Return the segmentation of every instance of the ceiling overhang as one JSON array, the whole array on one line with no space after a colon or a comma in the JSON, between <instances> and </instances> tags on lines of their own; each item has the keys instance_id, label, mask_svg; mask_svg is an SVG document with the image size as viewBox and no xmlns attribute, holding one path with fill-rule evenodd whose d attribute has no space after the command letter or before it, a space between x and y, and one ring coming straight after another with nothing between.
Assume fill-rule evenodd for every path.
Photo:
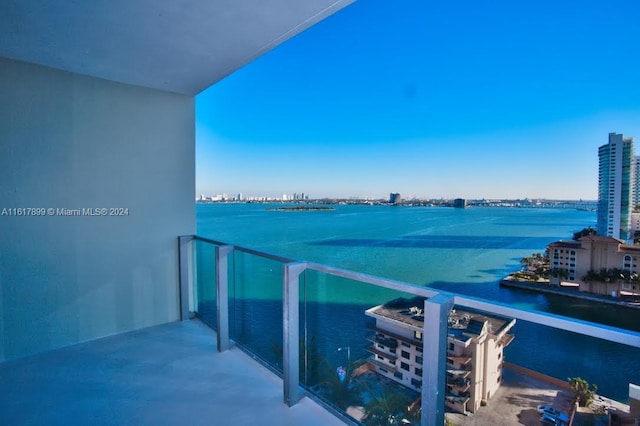
<instances>
[{"instance_id":1,"label":"ceiling overhang","mask_svg":"<svg viewBox=\"0 0 640 426\"><path fill-rule=\"evenodd\" d=\"M259 56L356 0L120 0L4 0L0 5L0 56L109 80L189 95L195 95Z\"/></svg>"}]
</instances>

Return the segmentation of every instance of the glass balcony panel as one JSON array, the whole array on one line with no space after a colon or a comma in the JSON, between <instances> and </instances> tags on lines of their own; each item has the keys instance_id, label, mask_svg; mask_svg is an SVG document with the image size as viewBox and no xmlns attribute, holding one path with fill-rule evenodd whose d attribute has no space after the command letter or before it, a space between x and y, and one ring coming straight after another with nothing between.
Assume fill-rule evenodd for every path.
<instances>
[{"instance_id":1,"label":"glass balcony panel","mask_svg":"<svg viewBox=\"0 0 640 426\"><path fill-rule=\"evenodd\" d=\"M511 332L513 340L505 350L504 361L510 364L514 364L548 376L566 384L568 378L579 377L598 387L597 394L603 397L622 402L628 402L629 383L640 383L640 371L637 367L637 361L640 357L640 349L579 334L519 320Z\"/></svg>"},{"instance_id":2,"label":"glass balcony panel","mask_svg":"<svg viewBox=\"0 0 640 426\"><path fill-rule=\"evenodd\" d=\"M300 383L317 397L333 407L366 424L399 424L403 418L418 424L417 410L412 417L406 408L418 401L422 369L416 371L416 358L423 354L416 349L422 345L422 334L404 330L398 332L399 336L376 325L376 318L367 314L367 310L399 298L411 299L415 296L314 270L305 270L300 290L300 322L301 354ZM425 306L420 301L418 309ZM409 312L408 317L417 316Z\"/></svg>"},{"instance_id":3,"label":"glass balcony panel","mask_svg":"<svg viewBox=\"0 0 640 426\"><path fill-rule=\"evenodd\" d=\"M283 297L282 293L283 279L283 263L257 255L235 250L231 256L233 260L230 272L230 286L229 291L230 309L230 338L238 344L259 358L269 366L282 374L283 346Z\"/></svg>"},{"instance_id":4,"label":"glass balcony panel","mask_svg":"<svg viewBox=\"0 0 640 426\"><path fill-rule=\"evenodd\" d=\"M217 330L217 297L216 288L217 284L215 258L216 245L200 240L195 239L194 242L194 262L195 266L194 270L195 298L196 312L203 322L207 323L211 327Z\"/></svg>"}]
</instances>

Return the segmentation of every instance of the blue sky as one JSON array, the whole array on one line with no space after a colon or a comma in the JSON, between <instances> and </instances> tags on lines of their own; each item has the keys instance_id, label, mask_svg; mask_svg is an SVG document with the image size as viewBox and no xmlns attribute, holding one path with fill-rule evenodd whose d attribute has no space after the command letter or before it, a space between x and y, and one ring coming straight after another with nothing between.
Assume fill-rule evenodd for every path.
<instances>
[{"instance_id":1,"label":"blue sky","mask_svg":"<svg viewBox=\"0 0 640 426\"><path fill-rule=\"evenodd\" d=\"M640 1L494 1L490 2L401 0L397 2L360 0L264 55L197 96L196 193L278 196L303 192L314 198L329 196L387 197L390 192L423 198L597 198L597 147L607 142L609 131L632 136L640 143Z\"/></svg>"}]
</instances>

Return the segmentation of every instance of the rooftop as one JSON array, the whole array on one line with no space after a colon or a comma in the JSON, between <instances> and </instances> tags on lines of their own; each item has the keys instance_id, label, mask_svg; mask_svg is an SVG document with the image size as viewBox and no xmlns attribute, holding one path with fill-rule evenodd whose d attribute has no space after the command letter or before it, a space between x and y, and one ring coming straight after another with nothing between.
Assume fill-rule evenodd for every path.
<instances>
[{"instance_id":1,"label":"rooftop","mask_svg":"<svg viewBox=\"0 0 640 426\"><path fill-rule=\"evenodd\" d=\"M497 335L511 328L515 320L511 318L507 318L499 316L487 315L471 309L465 309L453 308L449 315L449 327L450 333L455 330L455 334L480 335L486 323L486 330L489 334ZM410 299L402 298L398 298L367 310L367 314L374 316L379 316L409 325L414 329L423 330L424 317L423 312L424 302L425 298L419 297L415 297Z\"/></svg>"},{"instance_id":2,"label":"rooftop","mask_svg":"<svg viewBox=\"0 0 640 426\"><path fill-rule=\"evenodd\" d=\"M624 244L624 241L613 237L604 236L592 235L588 235L581 238L580 237L580 241L592 242L596 242L613 243Z\"/></svg>"},{"instance_id":3,"label":"rooftop","mask_svg":"<svg viewBox=\"0 0 640 426\"><path fill-rule=\"evenodd\" d=\"M578 241L573 241L562 240L554 242L553 242L548 245L550 247L566 248L579 249L581 248L581 243Z\"/></svg>"}]
</instances>

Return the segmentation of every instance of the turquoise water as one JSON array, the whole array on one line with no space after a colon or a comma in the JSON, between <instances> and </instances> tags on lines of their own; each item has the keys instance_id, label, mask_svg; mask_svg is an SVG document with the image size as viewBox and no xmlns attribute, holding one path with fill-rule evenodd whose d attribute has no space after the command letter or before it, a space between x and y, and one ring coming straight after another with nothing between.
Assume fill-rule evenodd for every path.
<instances>
[{"instance_id":1,"label":"turquoise water","mask_svg":"<svg viewBox=\"0 0 640 426\"><path fill-rule=\"evenodd\" d=\"M452 208L365 206L337 206L335 211L273 211L263 204L198 204L197 209L197 233L201 236L301 260L311 261L511 304L640 331L640 313L561 297L501 288L498 282L507 274L520 268L519 260L524 256L543 251L549 242L571 238L573 232L596 223L595 213L568 209ZM505 354L508 360L562 379L579 375L597 383L603 394L621 400L627 399L628 381L640 382L640 375L634 361L640 352L622 346L602 343L583 337L520 321L513 330L516 338ZM326 280L326 290L313 297L328 305L315 307L314 327L321 345L337 347L363 340L361 323L356 325L362 312L376 297L371 290L352 282L342 283ZM276 302L253 316L278 321ZM339 333L325 323L335 322L335 318L349 318L353 326L341 324ZM262 294L278 294L277 288L257 291ZM253 337L270 334L264 331L253 331ZM277 273L270 267L266 274L273 274L277 286Z\"/></svg>"},{"instance_id":2,"label":"turquoise water","mask_svg":"<svg viewBox=\"0 0 640 426\"><path fill-rule=\"evenodd\" d=\"M210 205L198 204L198 234L302 260L314 261L424 285L446 282L484 283L499 279L507 272L519 267L520 257L544 249L547 243L562 238L570 238L571 232L584 226L595 225L594 213L572 210L488 208L459 209L418 207L352 206L336 206L336 211L271 211L258 204L224 204Z\"/></svg>"}]
</instances>

